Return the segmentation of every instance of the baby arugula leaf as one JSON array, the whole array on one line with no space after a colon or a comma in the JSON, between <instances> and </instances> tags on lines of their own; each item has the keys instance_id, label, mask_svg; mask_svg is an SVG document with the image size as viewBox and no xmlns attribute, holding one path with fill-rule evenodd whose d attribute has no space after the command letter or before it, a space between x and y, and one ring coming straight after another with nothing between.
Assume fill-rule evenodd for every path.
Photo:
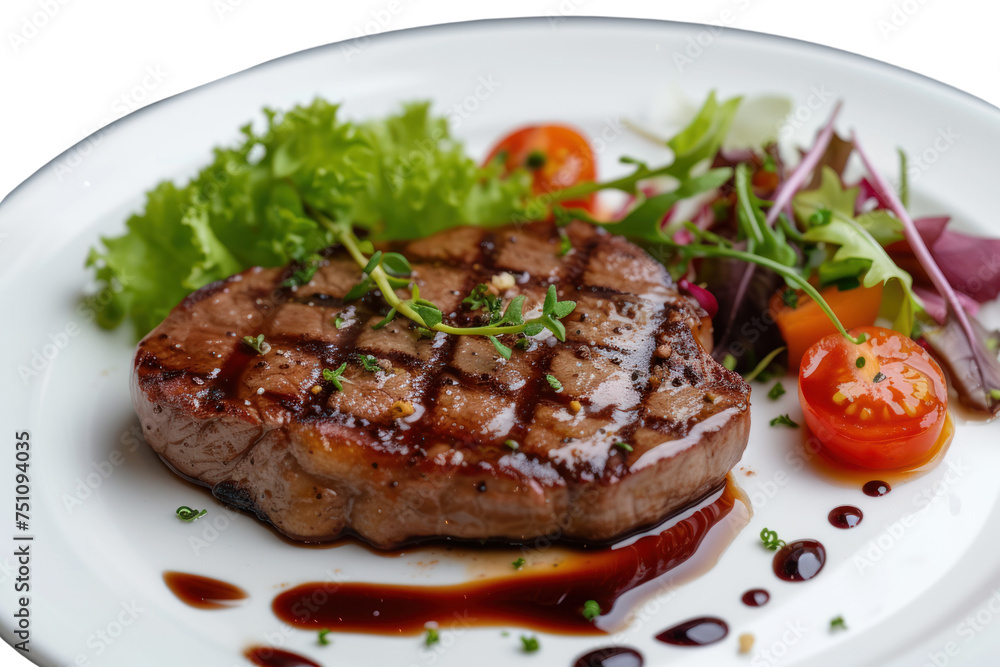
<instances>
[{"instance_id":1,"label":"baby arugula leaf","mask_svg":"<svg viewBox=\"0 0 1000 667\"><path fill-rule=\"evenodd\" d=\"M719 103L713 91L689 124L665 144L674 154L673 161L665 166L654 168L643 162L623 157L622 162L634 165L632 173L612 181L581 183L547 196L557 204L562 201L577 200L599 190L616 189L639 197L640 201L623 220L613 223L603 223L593 220L576 210L569 211L580 218L603 226L614 233L649 242L660 242L665 237L659 226L667 212L679 201L719 187L731 178L732 170L728 168L712 169L700 174L693 173L696 167L714 158L726 137L742 99L738 96ZM642 181L668 175L679 182L673 191L656 195L647 199L642 197L639 186Z\"/></svg>"},{"instance_id":2,"label":"baby arugula leaf","mask_svg":"<svg viewBox=\"0 0 1000 667\"><path fill-rule=\"evenodd\" d=\"M840 179L832 169L824 167L820 188L803 192L796 196L793 205L796 214L807 226L802 239L812 243L823 243L838 247L826 262L839 262L847 260L863 260L868 266L858 278L866 288L883 283L883 297L880 315L892 320L894 329L908 336L913 332L916 311L921 310L922 306L912 290L912 276L895 264L872 234L853 217L858 188L842 188ZM813 221L819 211L829 211L829 222Z\"/></svg>"}]
</instances>

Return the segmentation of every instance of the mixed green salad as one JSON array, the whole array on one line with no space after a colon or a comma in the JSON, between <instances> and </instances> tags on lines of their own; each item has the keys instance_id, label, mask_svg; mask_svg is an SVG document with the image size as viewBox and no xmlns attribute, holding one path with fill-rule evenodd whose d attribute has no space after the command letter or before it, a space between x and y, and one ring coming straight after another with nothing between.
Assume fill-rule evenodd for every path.
<instances>
[{"instance_id":1,"label":"mixed green salad","mask_svg":"<svg viewBox=\"0 0 1000 667\"><path fill-rule=\"evenodd\" d=\"M485 160L471 156L427 103L410 104L387 118L358 122L343 119L338 106L320 99L281 113L266 109L266 127L257 133L247 124L240 144L215 150L213 162L182 187L165 181L148 192L144 211L129 218L124 235L105 239L86 259L100 283L129 278L100 316L99 324L110 329L128 320L140 337L153 328L191 291L254 265L295 265L286 287L307 283L322 261L320 249L340 245L358 262L358 282L348 301L376 290L385 301L385 324L396 316L408 319L417 335L433 332L489 336L498 354L509 359L522 339L546 332L562 340L573 301L559 301L553 286L540 316L526 319L521 296L506 300L485 287L467 297L465 307L484 311L481 327L452 327L436 305L420 297L405 256L377 251L373 242L414 239L464 225L493 226L540 221L563 225L575 219L630 238L662 261L678 283L714 320L716 360L749 378L771 379L787 368L804 372L820 340L834 333L854 375L826 372L832 411L858 406L857 427L867 415L914 440L913 424L948 399L930 390L939 405L931 406L926 385L944 368L963 404L990 417L1000 412L999 334L988 331L974 319L979 306L1000 294L1000 270L981 276L1000 253L1000 240L977 238L951 229L945 216L913 220L908 211L907 160L901 152L899 186L889 186L856 138L842 139L834 130L837 111L794 165L786 162L773 139L748 149L723 148L742 99L719 100L713 92L682 131L662 141L663 159L655 165L625 156L626 176L601 181L587 137L564 125L523 127L500 139ZM627 193L628 205L613 213L601 197L608 189ZM849 183L847 164L858 157L865 174ZM843 383L869 383L869 389L851 389ZM934 367L911 361L924 355ZM915 351L892 357L901 346ZM877 318L892 328L873 327Z\"/></svg>"}]
</instances>

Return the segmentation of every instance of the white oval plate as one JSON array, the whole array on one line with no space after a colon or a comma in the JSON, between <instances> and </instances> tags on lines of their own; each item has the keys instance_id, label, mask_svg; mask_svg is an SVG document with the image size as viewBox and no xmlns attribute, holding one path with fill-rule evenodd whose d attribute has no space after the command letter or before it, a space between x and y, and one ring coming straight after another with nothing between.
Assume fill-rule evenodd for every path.
<instances>
[{"instance_id":1,"label":"white oval plate","mask_svg":"<svg viewBox=\"0 0 1000 667\"><path fill-rule=\"evenodd\" d=\"M163 178L185 179L208 159L211 146L235 140L237 128L266 104L280 109L318 96L345 101L349 116L385 114L407 99L430 98L477 155L502 132L523 121L569 121L602 138L601 165L610 174L620 153L648 155L650 147L620 128L623 117L653 126L670 120L653 112L679 91L698 102L707 93L788 95L796 106L781 133L805 145L839 98L846 102L839 128L854 128L889 175L895 175L897 145L919 160L919 175L911 179L920 212L949 212L959 224L997 235L995 165L1000 139L1000 116L994 108L943 85L873 61L785 39L691 25L618 20L542 19L467 24L405 32L312 50L255 68L137 112L79 144L32 177L1 205L0 298L5 319L3 367L6 473L0 474L3 504L13 501L14 432L30 430L32 495L31 658L43 664L109 665L174 664L246 665L240 653L251 644L277 644L328 665L567 665L588 649L618 641L641 649L648 665L741 664L975 664L998 645L989 625L999 608L1000 562L994 556L1000 522L996 473L1000 463L997 426L962 422L943 466L877 500L822 479L802 458L798 432L767 426L777 413L800 414L794 390L772 403L756 384L751 442L742 463L757 474L738 477L753 501L756 515L710 573L652 600L624 634L601 639L542 636L539 654L520 654L519 629L445 629L440 646L426 650L419 639L336 634L332 646L318 647L315 634L290 628L272 616L269 602L280 586L337 576L360 581L433 583L469 579L477 566L444 556L435 566L375 557L354 546L325 550L292 548L255 520L226 510L169 472L142 442L128 393L131 334L99 331L76 304L89 278L81 263L99 234L119 234L127 214L142 205L142 193ZM756 534L767 525L787 539L813 537L825 542L830 559L820 577L803 585L778 582ZM247 588L252 599L240 608L209 613L183 605L165 588L160 575L167 568L215 576ZM655 633L675 623L703 613L722 616L732 628L727 640L703 649L674 648L652 640ZM12 640L13 549L2 547L3 637ZM862 508L866 517L858 529L840 532L826 522L827 511L846 502ZM771 590L771 603L755 610L741 605L740 594L755 585ZM208 504L209 515L189 526L172 517L176 506ZM737 656L737 636L747 631L757 638L751 656ZM840 614L849 630L831 634L829 621ZM985 318L996 327L1000 312L993 306Z\"/></svg>"}]
</instances>

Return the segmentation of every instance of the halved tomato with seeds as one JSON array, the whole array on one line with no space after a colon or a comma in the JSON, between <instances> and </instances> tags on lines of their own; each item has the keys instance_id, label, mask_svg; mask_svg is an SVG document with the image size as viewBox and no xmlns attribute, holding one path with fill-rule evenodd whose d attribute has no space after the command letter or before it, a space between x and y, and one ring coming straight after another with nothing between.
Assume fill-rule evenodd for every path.
<instances>
[{"instance_id":1,"label":"halved tomato with seeds","mask_svg":"<svg viewBox=\"0 0 1000 667\"><path fill-rule=\"evenodd\" d=\"M864 334L865 342L857 345L839 334L827 336L808 349L800 366L799 395L806 423L813 433L834 456L860 466L878 469L892 469L918 466L926 461L931 454L944 426L947 410L947 388L942 370L925 350L907 336L885 328L867 326L853 329L850 333L857 338Z\"/></svg>"}]
</instances>

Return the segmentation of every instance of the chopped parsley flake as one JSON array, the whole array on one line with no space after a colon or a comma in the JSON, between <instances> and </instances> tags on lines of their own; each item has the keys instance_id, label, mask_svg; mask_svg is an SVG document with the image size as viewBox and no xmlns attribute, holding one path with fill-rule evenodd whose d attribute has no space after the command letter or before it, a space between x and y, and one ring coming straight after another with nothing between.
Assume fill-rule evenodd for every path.
<instances>
[{"instance_id":1,"label":"chopped parsley flake","mask_svg":"<svg viewBox=\"0 0 1000 667\"><path fill-rule=\"evenodd\" d=\"M520 639L522 643L522 650L528 653L535 652L540 649L540 644L537 637L531 637L521 634Z\"/></svg>"},{"instance_id":2,"label":"chopped parsley flake","mask_svg":"<svg viewBox=\"0 0 1000 667\"><path fill-rule=\"evenodd\" d=\"M560 247L559 256L563 257L569 254L573 249L572 241L564 230L560 229L559 231L560 239Z\"/></svg>"},{"instance_id":3,"label":"chopped parsley flake","mask_svg":"<svg viewBox=\"0 0 1000 667\"><path fill-rule=\"evenodd\" d=\"M791 428L798 428L799 424L794 421L786 414L774 418L769 422L771 426L779 426L777 425L787 426Z\"/></svg>"},{"instance_id":4,"label":"chopped parsley flake","mask_svg":"<svg viewBox=\"0 0 1000 667\"><path fill-rule=\"evenodd\" d=\"M722 364L726 369L731 371L735 370L737 363L737 359L731 354L727 353L723 359Z\"/></svg>"},{"instance_id":5,"label":"chopped parsley flake","mask_svg":"<svg viewBox=\"0 0 1000 667\"><path fill-rule=\"evenodd\" d=\"M322 257L314 254L301 264L303 265L296 270L286 279L280 285L284 287L294 287L308 284L312 279L317 271L322 261Z\"/></svg>"},{"instance_id":6,"label":"chopped parsley flake","mask_svg":"<svg viewBox=\"0 0 1000 667\"><path fill-rule=\"evenodd\" d=\"M777 382L771 389L767 394L770 399L775 400L786 393L786 391L781 382Z\"/></svg>"},{"instance_id":7,"label":"chopped parsley flake","mask_svg":"<svg viewBox=\"0 0 1000 667\"><path fill-rule=\"evenodd\" d=\"M798 307L798 300L799 298L797 292L791 288L786 288L782 294L782 301L790 308L794 309Z\"/></svg>"},{"instance_id":8,"label":"chopped parsley flake","mask_svg":"<svg viewBox=\"0 0 1000 667\"><path fill-rule=\"evenodd\" d=\"M343 362L336 370L326 369L322 369L322 376L324 380L333 384L337 391L343 391L342 376L347 367L347 363Z\"/></svg>"},{"instance_id":9,"label":"chopped parsley flake","mask_svg":"<svg viewBox=\"0 0 1000 667\"><path fill-rule=\"evenodd\" d=\"M319 630L318 637L318 644L322 646L327 646L332 642L326 636L330 634L330 630L326 629L321 629L323 630Z\"/></svg>"},{"instance_id":10,"label":"chopped parsley flake","mask_svg":"<svg viewBox=\"0 0 1000 667\"><path fill-rule=\"evenodd\" d=\"M546 374L545 378L550 387L557 392L561 392L563 388L562 383L554 376L550 374Z\"/></svg>"},{"instance_id":11,"label":"chopped parsley flake","mask_svg":"<svg viewBox=\"0 0 1000 667\"><path fill-rule=\"evenodd\" d=\"M515 570L519 570L526 564L526 560L522 557L520 557L511 563Z\"/></svg>"},{"instance_id":12,"label":"chopped parsley flake","mask_svg":"<svg viewBox=\"0 0 1000 667\"><path fill-rule=\"evenodd\" d=\"M633 447L627 443L623 442L616 442L613 446L623 451L628 452L634 452Z\"/></svg>"},{"instance_id":13,"label":"chopped parsley flake","mask_svg":"<svg viewBox=\"0 0 1000 667\"><path fill-rule=\"evenodd\" d=\"M515 440L509 439L504 442L505 446L514 451L517 451L519 448L519 443Z\"/></svg>"},{"instance_id":14,"label":"chopped parsley flake","mask_svg":"<svg viewBox=\"0 0 1000 667\"><path fill-rule=\"evenodd\" d=\"M830 621L830 630L831 632L839 630L846 630L847 628L846 624L842 616L837 616Z\"/></svg>"},{"instance_id":15,"label":"chopped parsley flake","mask_svg":"<svg viewBox=\"0 0 1000 667\"><path fill-rule=\"evenodd\" d=\"M602 611L600 605L594 600L587 600L584 604L582 616L589 621L593 621L601 615Z\"/></svg>"},{"instance_id":16,"label":"chopped parsley flake","mask_svg":"<svg viewBox=\"0 0 1000 667\"><path fill-rule=\"evenodd\" d=\"M382 367L380 366L378 361L374 356L365 354L355 354L354 357L366 372L376 373L382 370Z\"/></svg>"},{"instance_id":17,"label":"chopped parsley flake","mask_svg":"<svg viewBox=\"0 0 1000 667\"><path fill-rule=\"evenodd\" d=\"M434 628L427 628L424 643L427 646L431 646L435 644L440 642L440 638L438 630Z\"/></svg>"},{"instance_id":18,"label":"chopped parsley flake","mask_svg":"<svg viewBox=\"0 0 1000 667\"><path fill-rule=\"evenodd\" d=\"M860 369L860 368L864 368L866 361L864 357L862 356L863 357L858 357L856 361L856 367Z\"/></svg>"},{"instance_id":19,"label":"chopped parsley flake","mask_svg":"<svg viewBox=\"0 0 1000 667\"><path fill-rule=\"evenodd\" d=\"M546 161L546 155L541 150L533 150L528 155L525 162L526 168L533 171L539 169L545 165Z\"/></svg>"}]
</instances>

